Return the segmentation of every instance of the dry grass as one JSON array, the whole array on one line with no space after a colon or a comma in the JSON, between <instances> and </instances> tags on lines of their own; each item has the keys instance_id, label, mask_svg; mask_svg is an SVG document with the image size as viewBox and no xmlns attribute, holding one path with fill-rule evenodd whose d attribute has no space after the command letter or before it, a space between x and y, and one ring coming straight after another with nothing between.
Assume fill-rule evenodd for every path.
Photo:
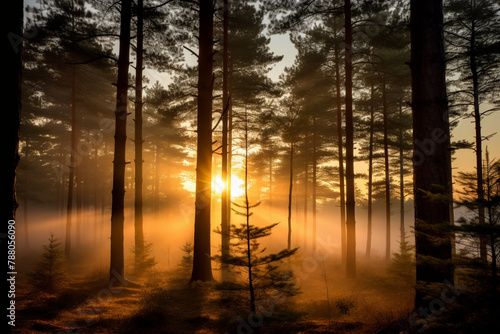
<instances>
[{"instance_id":1,"label":"dry grass","mask_svg":"<svg viewBox=\"0 0 500 334\"><path fill-rule=\"evenodd\" d=\"M20 306L17 333L50 333L54 332L111 333L125 334L134 333L214 333L238 333L238 328L242 329L249 314L245 291L225 290L214 284L189 285L186 272L152 272L121 288L110 289L106 286L107 276L103 270L95 269L91 275L71 281L67 290L51 296L30 296L25 294L26 302ZM346 281L338 265L325 266L327 281L318 273L313 273L301 282L300 294L266 304L261 309L263 315L261 333L397 333L405 329L413 298L411 286L406 282L400 282L385 274L380 269L374 273L370 268L360 269L360 277L356 283ZM328 297L325 284L328 284Z\"/></svg>"}]
</instances>

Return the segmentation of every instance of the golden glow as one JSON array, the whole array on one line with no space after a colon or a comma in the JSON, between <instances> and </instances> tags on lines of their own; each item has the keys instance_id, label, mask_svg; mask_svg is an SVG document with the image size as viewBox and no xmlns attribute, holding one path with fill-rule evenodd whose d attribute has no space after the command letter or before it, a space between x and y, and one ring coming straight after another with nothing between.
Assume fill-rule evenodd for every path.
<instances>
[{"instance_id":1,"label":"golden glow","mask_svg":"<svg viewBox=\"0 0 500 334\"><path fill-rule=\"evenodd\" d=\"M232 198L239 197L244 195L244 181L235 175L231 175L231 196ZM222 179L221 175L217 175L212 181L212 186L214 187L215 191L217 194L221 194L223 189L224 189L225 185Z\"/></svg>"},{"instance_id":2,"label":"golden glow","mask_svg":"<svg viewBox=\"0 0 500 334\"><path fill-rule=\"evenodd\" d=\"M244 181L235 175L233 174L231 177L231 196L233 199L244 195ZM224 187L224 183L222 179L221 175L217 175L216 177L212 179L212 188L218 196L221 194ZM194 194L196 190L196 183L191 180L186 178L186 179L183 183L183 187Z\"/></svg>"},{"instance_id":3,"label":"golden glow","mask_svg":"<svg viewBox=\"0 0 500 334\"><path fill-rule=\"evenodd\" d=\"M243 180L234 175L235 174L231 175L231 197L239 197L244 195L245 193L244 184L245 184L244 180Z\"/></svg>"},{"instance_id":4,"label":"golden glow","mask_svg":"<svg viewBox=\"0 0 500 334\"><path fill-rule=\"evenodd\" d=\"M212 187L216 187L215 188L216 193L221 194L225 186L225 185L222 179L221 175L217 175L212 181Z\"/></svg>"}]
</instances>

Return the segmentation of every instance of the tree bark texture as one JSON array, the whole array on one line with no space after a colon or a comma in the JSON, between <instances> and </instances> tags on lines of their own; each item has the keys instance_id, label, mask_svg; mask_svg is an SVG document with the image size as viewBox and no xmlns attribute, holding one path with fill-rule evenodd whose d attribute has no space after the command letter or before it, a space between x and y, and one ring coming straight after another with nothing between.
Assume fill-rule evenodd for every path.
<instances>
[{"instance_id":1,"label":"tree bark texture","mask_svg":"<svg viewBox=\"0 0 500 334\"><path fill-rule=\"evenodd\" d=\"M142 98L143 92L143 20L143 0L138 0L137 5L137 29L136 72L135 97L135 200L134 204L135 222L134 226L135 230L135 260L137 268L144 262L144 244L143 221L143 136L142 132L143 128L143 102Z\"/></svg>"},{"instance_id":2,"label":"tree bark texture","mask_svg":"<svg viewBox=\"0 0 500 334\"><path fill-rule=\"evenodd\" d=\"M443 41L443 24L442 1L428 0L411 0L411 63L412 85L413 135L414 155L413 160L414 172L416 275L418 284L453 282L453 267L451 263L451 239L449 234L443 231L442 226L450 223L449 196L451 185L451 172L448 161L449 137L448 109L445 76L445 59ZM416 307L424 306L425 291L417 285L416 294Z\"/></svg>"},{"instance_id":3,"label":"tree bark texture","mask_svg":"<svg viewBox=\"0 0 500 334\"><path fill-rule=\"evenodd\" d=\"M121 8L118 70L115 121L114 151L113 170L112 195L111 232L110 280L116 280L116 276L124 277L124 206L125 184L125 169L126 165L125 154L126 142L127 138L126 129L127 118L128 114L127 109L127 95L129 83L128 80L131 16L131 0L122 0Z\"/></svg>"},{"instance_id":4,"label":"tree bark texture","mask_svg":"<svg viewBox=\"0 0 500 334\"><path fill-rule=\"evenodd\" d=\"M212 164L212 100L213 78L213 2L209 0L201 0L199 11L199 48L198 71L198 84L197 149L195 220L193 266L191 281L209 281L213 279L211 267L211 248L210 243L211 228L210 216Z\"/></svg>"},{"instance_id":5,"label":"tree bark texture","mask_svg":"<svg viewBox=\"0 0 500 334\"><path fill-rule=\"evenodd\" d=\"M354 136L352 96L352 41L351 4L350 0L344 0L345 26L345 83L345 128L346 140L345 144L346 150L346 277L349 279L356 279L356 246L355 223L355 194L354 171Z\"/></svg>"}]
</instances>

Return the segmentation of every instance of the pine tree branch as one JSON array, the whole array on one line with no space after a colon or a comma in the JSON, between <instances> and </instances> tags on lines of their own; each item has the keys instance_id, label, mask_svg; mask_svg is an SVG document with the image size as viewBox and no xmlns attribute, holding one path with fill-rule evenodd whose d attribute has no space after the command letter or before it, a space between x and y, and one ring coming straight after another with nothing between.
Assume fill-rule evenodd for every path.
<instances>
[{"instance_id":1,"label":"pine tree branch","mask_svg":"<svg viewBox=\"0 0 500 334\"><path fill-rule=\"evenodd\" d=\"M192 50L186 46L183 46L183 48L184 48L190 52L192 54L198 58L199 58L199 55L197 54Z\"/></svg>"}]
</instances>

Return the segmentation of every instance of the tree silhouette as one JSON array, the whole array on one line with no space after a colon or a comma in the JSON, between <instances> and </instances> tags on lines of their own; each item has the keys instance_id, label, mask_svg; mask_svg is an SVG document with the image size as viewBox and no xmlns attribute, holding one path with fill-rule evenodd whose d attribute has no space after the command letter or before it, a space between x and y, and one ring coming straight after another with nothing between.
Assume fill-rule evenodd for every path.
<instances>
[{"instance_id":1,"label":"tree silhouette","mask_svg":"<svg viewBox=\"0 0 500 334\"><path fill-rule=\"evenodd\" d=\"M43 246L44 251L36 269L30 273L30 280L33 288L42 290L43 291L53 291L59 289L62 282L65 277L65 262L64 260L65 256L61 246L62 243L51 233L48 244Z\"/></svg>"},{"instance_id":2,"label":"tree silhouette","mask_svg":"<svg viewBox=\"0 0 500 334\"><path fill-rule=\"evenodd\" d=\"M348 279L356 279L356 247L355 224L355 195L354 172L354 138L352 90L352 66L352 50L353 44L351 14L351 0L345 0L344 5L345 53L345 127L346 169L346 275Z\"/></svg>"},{"instance_id":3,"label":"tree silhouette","mask_svg":"<svg viewBox=\"0 0 500 334\"><path fill-rule=\"evenodd\" d=\"M128 79L129 60L131 17L131 0L122 0L120 20L120 33L117 87L115 117L115 136L114 149L113 172L112 206L111 219L111 243L110 280L114 280L117 274L124 278L124 222L125 170L126 163L125 156L126 140L127 136L126 132L127 108L128 99L127 95L129 86Z\"/></svg>"},{"instance_id":4,"label":"tree silhouette","mask_svg":"<svg viewBox=\"0 0 500 334\"><path fill-rule=\"evenodd\" d=\"M199 281L208 281L213 280L211 266L210 227L212 163L212 118L213 64L213 2L209 0L201 0L199 4L199 44L198 67L198 86L197 145L196 190L196 205L193 263L193 270L190 282Z\"/></svg>"},{"instance_id":5,"label":"tree silhouette","mask_svg":"<svg viewBox=\"0 0 500 334\"><path fill-rule=\"evenodd\" d=\"M476 240L480 240L487 241L489 260L490 258L489 269L487 265L478 267L474 262L474 256L470 262L470 267L474 269L488 268L490 272L491 283L490 284L491 288L489 292L494 306L497 300L498 280L498 263L500 240L500 164L498 159L490 160L488 151L486 151L486 156L483 162L484 177L482 179L485 192L485 196L483 200L477 199L477 172L459 172L457 180L459 188L457 192L460 196L457 205L468 209L468 213L458 219L455 229L461 238L459 242L465 252L474 254L476 247ZM484 208L486 214L484 223L479 219L478 212ZM481 259L483 254L479 254Z\"/></svg>"},{"instance_id":6,"label":"tree silhouette","mask_svg":"<svg viewBox=\"0 0 500 334\"><path fill-rule=\"evenodd\" d=\"M21 102L21 94L22 52L23 20L24 16L23 1L11 1L5 11L5 20L4 31L4 48L7 54L8 70L6 75L10 83L7 87L6 96L8 97L6 102L7 116L7 126L8 130L6 148L7 146L7 159L6 163L8 167L6 182L4 186L5 196L5 217L7 221L15 219L18 205L16 195L16 181L17 169L19 158L19 137Z\"/></svg>"},{"instance_id":7,"label":"tree silhouette","mask_svg":"<svg viewBox=\"0 0 500 334\"><path fill-rule=\"evenodd\" d=\"M293 292L293 286L291 274L279 273L276 263L295 254L298 248L292 249L288 248L274 254L264 254L265 248L261 250L259 239L271 235L273 229L277 223L263 227L259 227L250 224L250 217L254 214L251 210L259 206L261 203L250 204L248 190L248 151L249 147L248 134L248 121L247 114L245 114L245 186L245 200L243 204L233 203L234 206L233 211L238 215L245 217L245 222L238 227L232 223L229 231L232 242L229 255L223 254L215 256L214 259L219 262L245 271L247 278L251 314L255 318L259 301L256 296L256 289L267 289L277 284L286 286L286 291ZM259 333L259 326L252 326L255 333ZM215 232L222 233L221 229L216 229Z\"/></svg>"},{"instance_id":8,"label":"tree silhouette","mask_svg":"<svg viewBox=\"0 0 500 334\"><path fill-rule=\"evenodd\" d=\"M483 176L482 165L483 157L482 142L490 136L482 134L481 121L487 115L500 109L499 99L494 96L499 92L498 87L500 64L500 26L498 6L489 1L474 1L454 0L446 3L447 21L445 27L445 31L448 53L448 63L458 75L458 80L450 80L452 85L456 87L451 91L451 98L456 106L461 109L471 106L473 111L470 115L468 110L464 110L465 114L474 119L475 129L475 141L474 146L476 155L477 183L476 192L480 204L484 199ZM483 238L480 242L480 250L481 258L485 263L487 259L486 248L487 242ZM485 224L485 208L480 205L478 209L478 216L480 223ZM491 102L493 106L486 110L482 110L481 104L487 101Z\"/></svg>"},{"instance_id":9,"label":"tree silhouette","mask_svg":"<svg viewBox=\"0 0 500 334\"><path fill-rule=\"evenodd\" d=\"M451 171L449 167L449 130L445 75L445 64L443 40L443 14L441 1L411 1L411 56L414 162L415 234L416 256L416 273L417 283L415 304L417 308L424 305L427 292L424 286L433 283L442 283L446 280L452 283L454 270L451 261L451 237L441 227L450 225L449 199L451 188Z\"/></svg>"}]
</instances>

